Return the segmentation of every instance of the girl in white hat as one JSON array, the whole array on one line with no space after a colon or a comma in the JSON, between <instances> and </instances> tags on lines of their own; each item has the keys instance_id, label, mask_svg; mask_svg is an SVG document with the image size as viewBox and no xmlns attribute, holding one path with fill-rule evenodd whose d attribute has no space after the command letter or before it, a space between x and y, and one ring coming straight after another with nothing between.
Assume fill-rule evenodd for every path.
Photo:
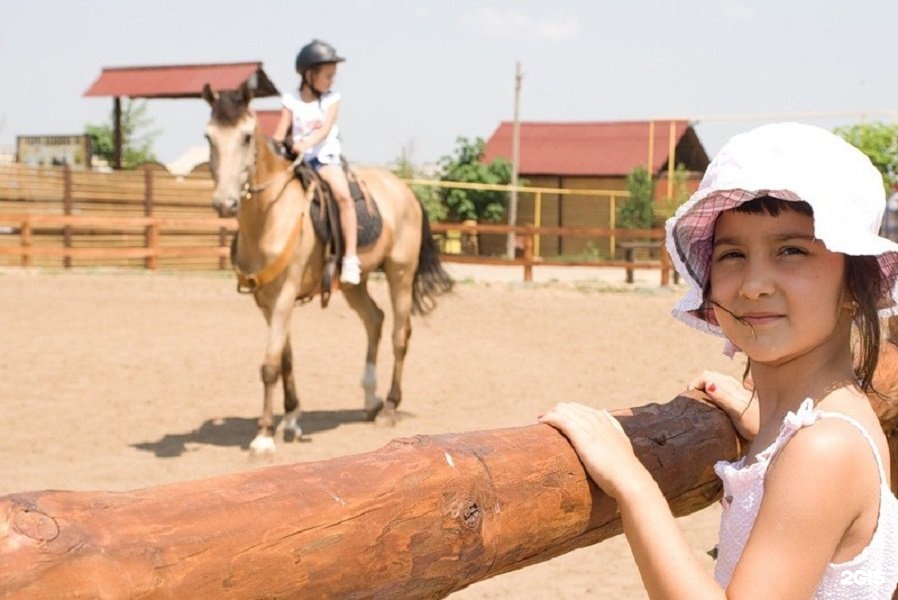
<instances>
[{"instance_id":1,"label":"girl in white hat","mask_svg":"<svg viewBox=\"0 0 898 600\"><path fill-rule=\"evenodd\" d=\"M889 448L867 396L879 354L880 317L898 314L898 244L878 236L885 200L881 177L866 156L837 136L816 127L787 123L763 126L731 139L710 165L697 191L667 223L667 246L678 270L691 287L673 315L692 326L725 337L728 350L745 352L754 390L744 398L749 411L728 411L737 426L753 439L746 455L735 463L721 462L714 468L725 484L718 556L713 578L695 559L653 478L636 457L618 422L606 412L575 404L559 404L539 419L566 434L594 481L618 502L625 532L649 595L654 598L891 598L898 582L898 500L890 493ZM854 325L859 339L853 356L851 334ZM702 377L696 387L715 387Z\"/></svg>"}]
</instances>

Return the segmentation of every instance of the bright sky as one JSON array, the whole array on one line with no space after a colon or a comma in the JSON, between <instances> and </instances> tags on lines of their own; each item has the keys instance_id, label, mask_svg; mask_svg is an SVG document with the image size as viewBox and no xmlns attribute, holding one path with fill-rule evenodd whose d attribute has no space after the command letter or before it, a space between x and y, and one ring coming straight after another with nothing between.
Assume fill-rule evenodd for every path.
<instances>
[{"instance_id":1,"label":"bright sky","mask_svg":"<svg viewBox=\"0 0 898 600\"><path fill-rule=\"evenodd\" d=\"M333 0L313 3L296 0L206 0L154 3L121 0L2 0L0 18L0 148L13 149L17 135L83 133L85 123L108 120L112 99L82 97L103 67L258 60L281 92L297 85L293 58L300 47L314 36L331 42L348 61L340 66L335 88L343 94L340 122L346 156L359 163L388 163L405 150L418 165L453 152L457 136L488 138L500 121L513 118L515 61L522 63L521 120L590 121L682 117L696 118L698 135L711 155L731 135L761 122L718 117L750 114L835 113L881 113L867 119L898 120L898 1L894 0L553 0L444 0ZM158 158L169 163L192 145L200 145L209 110L201 100L149 100L149 113L162 133L154 144ZM858 116L792 119L829 127L861 120ZM258 108L278 108L275 98L257 103Z\"/></svg>"}]
</instances>

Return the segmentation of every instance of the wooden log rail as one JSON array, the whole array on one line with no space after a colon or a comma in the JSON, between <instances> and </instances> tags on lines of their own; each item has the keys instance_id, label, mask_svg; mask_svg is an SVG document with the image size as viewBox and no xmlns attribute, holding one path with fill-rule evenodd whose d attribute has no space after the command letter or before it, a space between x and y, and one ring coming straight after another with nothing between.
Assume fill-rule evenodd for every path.
<instances>
[{"instance_id":1,"label":"wooden log rail","mask_svg":"<svg viewBox=\"0 0 898 600\"><path fill-rule=\"evenodd\" d=\"M320 462L273 467L210 479L119 493L50 491L13 494L0 498L0 594L10 597L195 598L215 597L342 598L440 598L480 580L546 560L621 532L615 504L591 483L567 441L548 425L400 439L375 452ZM728 419L720 410L690 397L678 396L675 400L616 412L641 461L651 470L677 516L708 506L720 496L720 486L712 464L738 457L742 446ZM895 416L883 427L895 431Z\"/></svg>"},{"instance_id":2,"label":"wooden log rail","mask_svg":"<svg viewBox=\"0 0 898 600\"><path fill-rule=\"evenodd\" d=\"M226 260L229 251L220 232L237 230L237 219L201 218L178 218L154 216L136 217L81 216L36 214L0 214L0 227L11 233L19 233L19 245L0 245L0 255L20 256L21 266L31 266L33 256L62 257L64 267L70 267L72 258L110 259L133 258L144 259L146 268L156 269L158 258L214 257ZM72 247L71 237L74 230L117 232L131 232L142 234L144 241L143 247ZM173 231L206 231L219 235L219 246L169 246L160 244L160 233L162 229ZM39 246L34 243L36 233L42 230L63 231L63 246Z\"/></svg>"}]
</instances>

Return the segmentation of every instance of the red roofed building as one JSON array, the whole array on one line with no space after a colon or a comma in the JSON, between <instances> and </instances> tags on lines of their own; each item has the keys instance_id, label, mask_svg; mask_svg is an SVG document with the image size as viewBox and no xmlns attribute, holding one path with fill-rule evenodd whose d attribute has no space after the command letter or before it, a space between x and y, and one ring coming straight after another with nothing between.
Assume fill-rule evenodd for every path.
<instances>
[{"instance_id":1,"label":"red roofed building","mask_svg":"<svg viewBox=\"0 0 898 600\"><path fill-rule=\"evenodd\" d=\"M520 122L519 176L531 187L626 191L626 177L633 170L650 162L650 170L656 181L655 198L667 198L667 176L670 142L673 141L675 164L683 164L688 173L686 184L688 190L693 191L710 161L694 130L687 121L629 121L625 122ZM539 222L544 226L611 227L614 201L609 197L542 194ZM583 238L544 236L541 245L541 255L546 256L583 253L599 241L599 251L609 255L613 251L608 240L590 240ZM503 121L487 141L484 158L488 162L499 156L511 161L513 123ZM533 194L519 194L518 224L536 223Z\"/></svg>"}]
</instances>

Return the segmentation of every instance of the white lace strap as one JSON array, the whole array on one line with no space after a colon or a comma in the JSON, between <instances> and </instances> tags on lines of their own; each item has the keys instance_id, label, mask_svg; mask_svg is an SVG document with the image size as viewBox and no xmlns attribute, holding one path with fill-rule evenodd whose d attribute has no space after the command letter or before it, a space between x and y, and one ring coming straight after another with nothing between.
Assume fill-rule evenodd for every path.
<instances>
[{"instance_id":1,"label":"white lace strap","mask_svg":"<svg viewBox=\"0 0 898 600\"><path fill-rule=\"evenodd\" d=\"M836 418L844 421L855 427L865 438L871 447L876 460L882 485L889 489L889 483L886 479L886 475L882 458L878 447L868 430L859 422L850 416L836 412L816 411L817 418Z\"/></svg>"}]
</instances>

